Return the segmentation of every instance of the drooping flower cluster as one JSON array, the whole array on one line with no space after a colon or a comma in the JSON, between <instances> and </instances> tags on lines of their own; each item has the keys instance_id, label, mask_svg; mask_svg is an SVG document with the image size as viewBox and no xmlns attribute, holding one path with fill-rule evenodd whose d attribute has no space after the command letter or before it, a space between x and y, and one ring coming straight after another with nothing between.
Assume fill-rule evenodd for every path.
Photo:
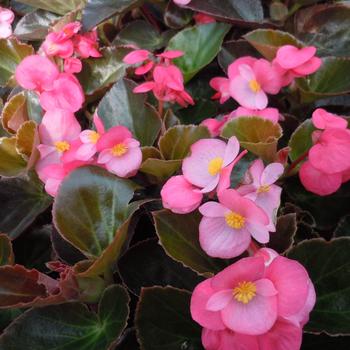
<instances>
[{"instance_id":1,"label":"drooping flower cluster","mask_svg":"<svg viewBox=\"0 0 350 350\"><path fill-rule=\"evenodd\" d=\"M15 17L13 12L11 10L4 8L0 7L0 39L5 38L5 39L11 36L12 34L12 21L13 23Z\"/></svg>"},{"instance_id":2,"label":"drooping flower cluster","mask_svg":"<svg viewBox=\"0 0 350 350\"><path fill-rule=\"evenodd\" d=\"M240 107L224 117L222 120L210 119L205 120L203 124L207 126L213 136L217 136L226 122L234 118L241 116L256 116L271 120L272 122L277 123L279 118L279 111L275 108L268 108L268 99L267 94L275 95L279 93L282 88L291 84L295 78L303 77L313 73L321 66L321 60L315 56L316 52L316 48L312 47L298 48L291 45L285 45L278 49L276 56L271 63L265 59L259 59L249 56L241 57L228 66L228 78L222 77L213 78L210 82L211 87L218 92L212 97L219 100L221 104L225 102L230 98L235 99L240 105Z\"/></svg>"},{"instance_id":3,"label":"drooping flower cluster","mask_svg":"<svg viewBox=\"0 0 350 350\"><path fill-rule=\"evenodd\" d=\"M306 270L297 262L278 255L274 250L264 248L258 251L254 256L242 259L210 278L200 283L194 290L191 301L191 317L203 327L202 336L202 343L206 350L230 350L235 349L264 350L298 350L301 344L302 334L302 328L309 318L309 314L315 303L315 290Z\"/></svg>"},{"instance_id":4,"label":"drooping flower cluster","mask_svg":"<svg viewBox=\"0 0 350 350\"><path fill-rule=\"evenodd\" d=\"M147 74L151 77L146 82L141 84L134 89L134 93L143 93L151 91L158 100L162 102L177 103L181 106L186 107L190 104L193 106L194 102L192 98L185 89L183 75L180 69L172 63L172 59L183 56L183 52L179 51L166 51L160 54L154 55L150 52L146 50L135 50L124 57L124 62L131 65L134 64L140 64L142 65L135 69L135 75L143 75Z\"/></svg>"},{"instance_id":5,"label":"drooping flower cluster","mask_svg":"<svg viewBox=\"0 0 350 350\"><path fill-rule=\"evenodd\" d=\"M36 170L40 178L45 184L45 189L50 195L55 196L62 181L69 173L80 166L93 164L98 165L121 177L129 177L134 175L141 165L142 155L139 142L132 138L131 132L123 126L117 126L105 131L104 125L96 113L93 119L95 130L82 130L80 125L74 114L82 107L85 98L81 85L73 73L81 70L74 68L76 64L81 66L81 62L72 57L74 51L81 57L100 57L96 44L95 32L79 35L80 22L68 23L60 32L49 33L43 45L43 51L49 56L55 56L64 58L64 72L60 71L57 65L48 56L34 55L26 57L17 67L15 75L17 81L22 88L34 91L39 95L40 104L45 113L39 126L39 133L40 143L37 147L40 153L40 158L36 165Z\"/></svg>"},{"instance_id":6,"label":"drooping flower cluster","mask_svg":"<svg viewBox=\"0 0 350 350\"><path fill-rule=\"evenodd\" d=\"M327 112L326 110L320 108L315 110L312 116L313 125L319 130L314 131L312 136L314 144L308 152L308 160L302 164L299 173L300 180L307 190L322 196L336 192L340 187L342 183L347 182L350 178L350 131L348 128L348 122L343 118Z\"/></svg>"}]
</instances>

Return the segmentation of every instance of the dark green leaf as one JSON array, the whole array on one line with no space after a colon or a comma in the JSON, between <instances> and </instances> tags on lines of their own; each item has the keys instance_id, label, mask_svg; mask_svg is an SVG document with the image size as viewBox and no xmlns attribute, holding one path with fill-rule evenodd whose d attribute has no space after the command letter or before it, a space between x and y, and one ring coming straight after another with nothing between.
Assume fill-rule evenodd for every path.
<instances>
[{"instance_id":1,"label":"dark green leaf","mask_svg":"<svg viewBox=\"0 0 350 350\"><path fill-rule=\"evenodd\" d=\"M318 335L308 334L304 334L303 339L301 350L320 350L318 349L327 350L348 350L349 347L350 337L332 337L324 334Z\"/></svg>"},{"instance_id":2,"label":"dark green leaf","mask_svg":"<svg viewBox=\"0 0 350 350\"><path fill-rule=\"evenodd\" d=\"M17 0L17 2L32 6L33 7L46 10L49 11L59 14L63 15L71 11L75 10L81 5L84 3L84 0L49 0L51 1L43 0Z\"/></svg>"},{"instance_id":3,"label":"dark green leaf","mask_svg":"<svg viewBox=\"0 0 350 350\"><path fill-rule=\"evenodd\" d=\"M3 234L0 234L0 266L7 265L12 265L14 262L14 257L12 249L12 245L10 240L7 235Z\"/></svg>"},{"instance_id":4,"label":"dark green leaf","mask_svg":"<svg viewBox=\"0 0 350 350\"><path fill-rule=\"evenodd\" d=\"M199 350L203 349L201 345L201 327L192 320L190 313L190 292L169 287L164 288L158 287L152 288L146 288L142 289L140 300L138 305L135 323L136 325L138 338L144 350L152 350L156 349L163 350L169 350L190 349Z\"/></svg>"},{"instance_id":5,"label":"dark green leaf","mask_svg":"<svg viewBox=\"0 0 350 350\"><path fill-rule=\"evenodd\" d=\"M22 174L26 171L26 166L27 164L23 158L18 152L16 148L16 138L14 137L9 138L5 137L0 138L0 176L11 177L18 176Z\"/></svg>"},{"instance_id":6,"label":"dark green leaf","mask_svg":"<svg viewBox=\"0 0 350 350\"><path fill-rule=\"evenodd\" d=\"M315 287L317 298L315 307L310 316L310 320L305 329L309 331L318 332L324 331L331 335L346 334L350 334L350 262L349 258L350 244L350 238L336 238L329 242L322 239L314 239L300 243L288 253L288 257L297 260L305 266Z\"/></svg>"},{"instance_id":7,"label":"dark green leaf","mask_svg":"<svg viewBox=\"0 0 350 350\"><path fill-rule=\"evenodd\" d=\"M98 113L107 129L117 125L122 125L130 129L135 137L140 141L142 146L152 146L157 137L161 127L161 123L156 110L151 106L145 103L145 96L142 94L137 94L133 93L133 89L137 86L132 80L123 79L118 81L106 95L102 99L98 107Z\"/></svg>"},{"instance_id":8,"label":"dark green leaf","mask_svg":"<svg viewBox=\"0 0 350 350\"><path fill-rule=\"evenodd\" d=\"M334 237L341 237L345 236L349 237L350 235L350 215L346 215L339 221L337 226L334 232Z\"/></svg>"},{"instance_id":9,"label":"dark green leaf","mask_svg":"<svg viewBox=\"0 0 350 350\"><path fill-rule=\"evenodd\" d=\"M160 180L161 181L162 181L168 178L174 174L181 166L181 160L166 160L154 158L148 158L143 162L141 166L140 171L146 174L154 176Z\"/></svg>"},{"instance_id":10,"label":"dark green leaf","mask_svg":"<svg viewBox=\"0 0 350 350\"><path fill-rule=\"evenodd\" d=\"M184 56L181 57L174 60L175 64L182 70L186 82L190 80L193 76L212 61L216 57L220 50L224 37L230 28L229 25L222 23L212 23L204 25L198 25L182 30L170 40L167 50L179 50L184 52Z\"/></svg>"},{"instance_id":11,"label":"dark green leaf","mask_svg":"<svg viewBox=\"0 0 350 350\"><path fill-rule=\"evenodd\" d=\"M184 27L191 21L193 12L177 5L172 1L170 1L165 11L164 16L164 21L167 26L174 29L180 29Z\"/></svg>"}]
</instances>

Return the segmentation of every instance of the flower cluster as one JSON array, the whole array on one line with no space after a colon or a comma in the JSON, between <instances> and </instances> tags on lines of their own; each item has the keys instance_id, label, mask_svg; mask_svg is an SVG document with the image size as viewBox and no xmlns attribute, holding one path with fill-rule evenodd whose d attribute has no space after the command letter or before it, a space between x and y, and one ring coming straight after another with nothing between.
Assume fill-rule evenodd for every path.
<instances>
[{"instance_id":1,"label":"flower cluster","mask_svg":"<svg viewBox=\"0 0 350 350\"><path fill-rule=\"evenodd\" d=\"M297 262L281 256L271 249L264 248L257 251L254 256L242 259L228 267L214 276L200 283L193 292L191 302L191 312L193 319L203 327L202 336L202 342L206 350L225 350L238 349L261 350L298 350L301 344L302 332L302 327L308 322L309 314L313 307L316 299L314 287L304 267Z\"/></svg>"},{"instance_id":2,"label":"flower cluster","mask_svg":"<svg viewBox=\"0 0 350 350\"><path fill-rule=\"evenodd\" d=\"M259 59L249 56L244 56L234 61L228 68L228 78L222 77L213 78L210 82L211 87L218 92L212 97L219 100L221 104L225 102L230 98L235 99L241 106L220 120L209 118L202 123L207 126L213 136L219 135L222 128L227 121L240 116L256 116L271 120L272 122L277 123L279 119L279 111L275 108L268 108L268 99L267 94L275 95L279 93L282 88L291 84L295 78L304 77L317 71L321 64L321 60L315 56L316 52L316 47L307 47L299 49L291 45L286 45L279 48L275 57L272 62L263 59Z\"/></svg>"},{"instance_id":3,"label":"flower cluster","mask_svg":"<svg viewBox=\"0 0 350 350\"><path fill-rule=\"evenodd\" d=\"M299 173L300 180L307 190L322 196L336 192L340 187L342 183L347 182L350 178L350 132L347 120L339 116L327 112L326 110L320 108L315 110L312 116L313 125L319 130L314 131L312 137L314 144L308 152L308 160L301 165Z\"/></svg>"},{"instance_id":4,"label":"flower cluster","mask_svg":"<svg viewBox=\"0 0 350 350\"><path fill-rule=\"evenodd\" d=\"M77 34L81 26L79 22L68 23L60 32L49 33L43 45L43 51L48 56L34 55L28 56L18 65L15 75L17 81L22 88L34 91L39 95L40 104L45 113L39 126L39 133L40 143L37 147L40 153L40 158L36 165L36 170L40 178L45 184L45 189L50 195L55 196L62 181L69 173L80 166L92 164L100 166L121 177L129 177L134 175L141 165L142 155L139 142L133 138L131 133L125 126L116 126L106 131L102 122L96 113L93 119L95 130L82 130L80 125L74 114L82 107L85 98L81 85L73 73L81 70L74 68L79 60L71 57L75 51L82 58L91 56L96 57L100 56L96 46L96 35L95 31L81 35ZM49 56L57 56L65 59L63 73Z\"/></svg>"},{"instance_id":5,"label":"flower cluster","mask_svg":"<svg viewBox=\"0 0 350 350\"><path fill-rule=\"evenodd\" d=\"M135 75L143 75L147 74L151 77L146 82L141 84L134 89L134 93L143 93L152 91L157 100L162 102L177 103L181 106L185 107L189 104L193 105L194 102L191 96L185 91L183 75L180 69L172 63L172 59L183 56L183 52L179 51L166 51L160 54L154 55L150 52L146 50L135 50L124 57L124 62L128 64L140 64L142 65L135 69Z\"/></svg>"},{"instance_id":6,"label":"flower cluster","mask_svg":"<svg viewBox=\"0 0 350 350\"><path fill-rule=\"evenodd\" d=\"M0 39L3 38L7 38L11 36L12 34L12 27L11 25L15 18L14 14L11 10L4 8L0 7Z\"/></svg>"}]
</instances>

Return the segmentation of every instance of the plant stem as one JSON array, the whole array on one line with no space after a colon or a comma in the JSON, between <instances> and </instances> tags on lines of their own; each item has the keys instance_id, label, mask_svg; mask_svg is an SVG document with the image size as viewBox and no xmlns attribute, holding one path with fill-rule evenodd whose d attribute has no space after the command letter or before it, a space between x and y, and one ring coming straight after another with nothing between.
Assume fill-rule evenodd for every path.
<instances>
[{"instance_id":1,"label":"plant stem","mask_svg":"<svg viewBox=\"0 0 350 350\"><path fill-rule=\"evenodd\" d=\"M308 155L309 151L307 151L300 156L294 161L290 164L285 174L285 175L289 175L296 166L305 159Z\"/></svg>"}]
</instances>

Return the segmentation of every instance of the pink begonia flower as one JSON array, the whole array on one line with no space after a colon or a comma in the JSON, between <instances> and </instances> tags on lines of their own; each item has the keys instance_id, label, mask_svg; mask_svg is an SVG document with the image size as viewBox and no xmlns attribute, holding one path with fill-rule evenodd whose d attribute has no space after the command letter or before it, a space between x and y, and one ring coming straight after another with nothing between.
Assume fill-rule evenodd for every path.
<instances>
[{"instance_id":1,"label":"pink begonia flower","mask_svg":"<svg viewBox=\"0 0 350 350\"><path fill-rule=\"evenodd\" d=\"M190 307L192 318L203 327L211 330L218 331L228 330L246 335L257 336L265 335L270 331L274 331L273 327L283 318L298 326L302 326L297 322L306 320L308 312L312 309L314 301L310 292L312 283L305 268L299 262L280 256L275 258L267 267L262 256L243 258L212 277L202 282L193 291ZM266 339L267 345L270 340Z\"/></svg>"},{"instance_id":2,"label":"pink begonia flower","mask_svg":"<svg viewBox=\"0 0 350 350\"><path fill-rule=\"evenodd\" d=\"M125 126L115 126L110 129L100 137L97 143L97 151L100 152L97 162L104 165L107 170L121 177L127 177L134 176L140 167L142 160L142 153L140 148L140 144L137 140L133 139L130 131Z\"/></svg>"},{"instance_id":3,"label":"pink begonia flower","mask_svg":"<svg viewBox=\"0 0 350 350\"><path fill-rule=\"evenodd\" d=\"M153 81L149 81L141 84L134 89L134 93L144 93L152 90L155 96L159 100L173 103L177 103L185 108L189 104L195 104L192 98L185 90L182 73L179 68L174 65L163 66L158 64L153 71Z\"/></svg>"},{"instance_id":4,"label":"pink begonia flower","mask_svg":"<svg viewBox=\"0 0 350 350\"><path fill-rule=\"evenodd\" d=\"M40 176L40 171L46 166L50 164L60 163L66 152L70 150L72 141L78 138L81 130L81 128L73 113L60 109L56 109L46 112L39 127L39 135L41 144L37 147L40 153L40 159L37 164L36 168Z\"/></svg>"},{"instance_id":5,"label":"pink begonia flower","mask_svg":"<svg viewBox=\"0 0 350 350\"><path fill-rule=\"evenodd\" d=\"M282 188L274 184L283 173L284 169L283 165L279 163L272 163L264 167L263 161L257 158L250 166L245 176L244 184L239 187L237 191L246 198L248 198L255 202L259 207L265 211L269 218L269 223L268 228L270 232L275 232L275 222L277 211L280 205L280 200Z\"/></svg>"},{"instance_id":6,"label":"pink begonia flower","mask_svg":"<svg viewBox=\"0 0 350 350\"><path fill-rule=\"evenodd\" d=\"M225 116L220 120L213 118L208 118L202 121L202 122L199 124L207 127L212 137L216 137L220 135L221 132L223 127L228 120L229 116L227 116L229 115Z\"/></svg>"},{"instance_id":7,"label":"pink begonia flower","mask_svg":"<svg viewBox=\"0 0 350 350\"><path fill-rule=\"evenodd\" d=\"M67 24L60 30L60 34L63 40L64 39L69 39L71 38L80 31L82 25L81 24L79 21L74 21L76 22L71 22Z\"/></svg>"},{"instance_id":8,"label":"pink begonia flower","mask_svg":"<svg viewBox=\"0 0 350 350\"><path fill-rule=\"evenodd\" d=\"M333 128L346 129L348 125L347 121L343 118L334 114L330 113L320 107L313 112L312 117L312 121L315 127L319 129L328 129Z\"/></svg>"},{"instance_id":9,"label":"pink begonia flower","mask_svg":"<svg viewBox=\"0 0 350 350\"><path fill-rule=\"evenodd\" d=\"M60 73L56 80L54 80L53 84L52 89L42 92L40 96L40 103L43 109L47 111L58 108L70 111L75 112L81 108L83 103L85 99L84 93L80 84L76 77L74 75L66 73Z\"/></svg>"},{"instance_id":10,"label":"pink begonia flower","mask_svg":"<svg viewBox=\"0 0 350 350\"><path fill-rule=\"evenodd\" d=\"M316 52L316 48L312 46L308 47L300 48L290 45L284 45L278 49L275 59L273 61L273 65L277 70L280 74L282 86L286 86L290 84L296 77L301 77L312 74L318 70L322 63L321 59L315 56Z\"/></svg>"},{"instance_id":11,"label":"pink begonia flower","mask_svg":"<svg viewBox=\"0 0 350 350\"><path fill-rule=\"evenodd\" d=\"M64 71L67 73L72 74L81 72L82 68L82 65L81 60L77 59L79 58L69 57L71 58L66 58L64 61Z\"/></svg>"},{"instance_id":12,"label":"pink begonia flower","mask_svg":"<svg viewBox=\"0 0 350 350\"><path fill-rule=\"evenodd\" d=\"M64 38L62 36L60 32L52 32L47 35L45 40L42 45L43 50L47 56L57 56L63 58L67 58L72 56L74 52L74 46L72 40Z\"/></svg>"},{"instance_id":13,"label":"pink begonia flower","mask_svg":"<svg viewBox=\"0 0 350 350\"><path fill-rule=\"evenodd\" d=\"M238 107L237 109L232 112L231 113L229 117L229 119L230 119L243 116L254 116L264 118L262 119L267 119L273 122L273 123L277 123L279 119L279 113L278 109L274 108L267 108L260 110L255 109L255 110L242 107Z\"/></svg>"},{"instance_id":14,"label":"pink begonia flower","mask_svg":"<svg viewBox=\"0 0 350 350\"><path fill-rule=\"evenodd\" d=\"M186 5L190 3L192 1L190 0L173 0L176 4L181 6L182 5Z\"/></svg>"},{"instance_id":15,"label":"pink begonia flower","mask_svg":"<svg viewBox=\"0 0 350 350\"><path fill-rule=\"evenodd\" d=\"M229 88L230 84L230 80L227 78L221 77L217 77L210 80L210 85L213 89L217 91L217 93L211 98L214 99L218 99L221 104L225 103L231 96Z\"/></svg>"},{"instance_id":16,"label":"pink begonia flower","mask_svg":"<svg viewBox=\"0 0 350 350\"><path fill-rule=\"evenodd\" d=\"M169 209L173 212L179 214L184 214L189 213L198 208L201 203L203 196L199 189L195 187L185 179L185 177L181 175L171 177L164 185L161 191L161 195L162 199L163 207Z\"/></svg>"},{"instance_id":17,"label":"pink begonia flower","mask_svg":"<svg viewBox=\"0 0 350 350\"><path fill-rule=\"evenodd\" d=\"M240 146L236 137L231 137L227 144L223 141L216 139L202 139L198 141L191 146L191 152L190 156L186 157L183 162L182 167L183 174L187 181L188 181L195 186L201 188L203 193L210 192L215 189L219 182L222 170L233 162L238 155Z\"/></svg>"},{"instance_id":18,"label":"pink begonia flower","mask_svg":"<svg viewBox=\"0 0 350 350\"><path fill-rule=\"evenodd\" d=\"M148 50L138 49L140 50L135 50L126 55L123 59L123 62L131 65L144 62L145 61L151 56L151 54Z\"/></svg>"},{"instance_id":19,"label":"pink begonia flower","mask_svg":"<svg viewBox=\"0 0 350 350\"><path fill-rule=\"evenodd\" d=\"M11 10L4 8L0 7L0 39L5 39L11 36L12 34L12 27L11 25L15 17L13 12Z\"/></svg>"},{"instance_id":20,"label":"pink begonia flower","mask_svg":"<svg viewBox=\"0 0 350 350\"><path fill-rule=\"evenodd\" d=\"M160 57L164 59L170 59L168 60L174 59L180 57L184 55L184 52L179 50L170 50L166 51L162 52L164 53L158 54L155 56Z\"/></svg>"},{"instance_id":21,"label":"pink begonia flower","mask_svg":"<svg viewBox=\"0 0 350 350\"><path fill-rule=\"evenodd\" d=\"M81 58L85 58L92 57L97 58L102 57L102 55L99 51L98 49L99 45L98 44L98 39L97 32L98 31L94 30L81 35L76 35L73 40L74 44L74 48L76 52Z\"/></svg>"},{"instance_id":22,"label":"pink begonia flower","mask_svg":"<svg viewBox=\"0 0 350 350\"><path fill-rule=\"evenodd\" d=\"M75 152L74 156L77 160L86 161L90 160L97 152L97 143L102 135L105 133L105 129L101 120L95 112L93 119L96 129L96 131L92 130L85 130L80 133L79 138L80 142Z\"/></svg>"},{"instance_id":23,"label":"pink begonia flower","mask_svg":"<svg viewBox=\"0 0 350 350\"><path fill-rule=\"evenodd\" d=\"M196 13L193 17L197 25L198 24L207 24L216 22L216 19L213 17L209 15L207 15L203 13Z\"/></svg>"},{"instance_id":24,"label":"pink begonia flower","mask_svg":"<svg viewBox=\"0 0 350 350\"><path fill-rule=\"evenodd\" d=\"M199 239L201 247L209 256L223 258L232 258L240 255L248 248L252 237L261 243L267 243L269 240L269 232L267 226L269 223L269 219L265 212L260 208L251 200L242 196L236 191L232 189L218 191L219 203L215 202L208 202L202 205L199 210L203 217L200 223L199 230Z\"/></svg>"},{"instance_id":25,"label":"pink begonia flower","mask_svg":"<svg viewBox=\"0 0 350 350\"><path fill-rule=\"evenodd\" d=\"M35 55L31 55L23 59L16 68L15 77L19 85L25 89L32 90L39 92L52 89L54 82L58 77L60 73L56 65L48 58L43 56Z\"/></svg>"}]
</instances>

